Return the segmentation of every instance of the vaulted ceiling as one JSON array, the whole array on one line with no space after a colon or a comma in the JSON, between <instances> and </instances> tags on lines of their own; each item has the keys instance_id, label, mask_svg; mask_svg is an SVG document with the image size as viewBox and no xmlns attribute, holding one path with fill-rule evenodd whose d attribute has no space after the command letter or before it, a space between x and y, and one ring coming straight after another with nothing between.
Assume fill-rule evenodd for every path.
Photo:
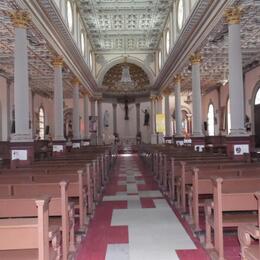
<instances>
[{"instance_id":1,"label":"vaulted ceiling","mask_svg":"<svg viewBox=\"0 0 260 260\"><path fill-rule=\"evenodd\" d=\"M171 0L77 0L81 14L87 27L88 32L95 50L105 50L109 51L118 50L124 51L133 50L144 50L155 49L158 45L159 40L167 18L172 2Z\"/></svg>"}]
</instances>

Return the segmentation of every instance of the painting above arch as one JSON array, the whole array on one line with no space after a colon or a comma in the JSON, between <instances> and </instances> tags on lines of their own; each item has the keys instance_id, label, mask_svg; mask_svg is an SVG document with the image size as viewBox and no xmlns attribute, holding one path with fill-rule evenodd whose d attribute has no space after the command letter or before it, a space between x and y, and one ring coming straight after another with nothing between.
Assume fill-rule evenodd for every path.
<instances>
[{"instance_id":1,"label":"painting above arch","mask_svg":"<svg viewBox=\"0 0 260 260\"><path fill-rule=\"evenodd\" d=\"M106 73L103 78L102 85L102 89L104 93L112 95L139 95L149 93L150 87L151 87L151 83L148 76L144 70L140 67L135 64L127 62L123 62L115 65L109 69ZM125 77L129 78L127 83L122 80L122 74L126 74Z\"/></svg>"}]
</instances>

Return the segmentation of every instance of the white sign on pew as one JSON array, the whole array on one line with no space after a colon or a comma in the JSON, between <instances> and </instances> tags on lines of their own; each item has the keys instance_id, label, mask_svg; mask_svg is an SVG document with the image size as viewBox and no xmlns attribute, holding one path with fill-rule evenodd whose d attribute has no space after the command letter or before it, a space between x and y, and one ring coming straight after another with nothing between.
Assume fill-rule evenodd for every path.
<instances>
[{"instance_id":1,"label":"white sign on pew","mask_svg":"<svg viewBox=\"0 0 260 260\"><path fill-rule=\"evenodd\" d=\"M178 140L177 142L176 140L176 145L179 146L183 146L184 145L184 141L182 140Z\"/></svg>"},{"instance_id":2,"label":"white sign on pew","mask_svg":"<svg viewBox=\"0 0 260 260\"><path fill-rule=\"evenodd\" d=\"M234 145L234 155L243 155L245 153L249 153L249 145L247 144L242 144L238 145Z\"/></svg>"},{"instance_id":3,"label":"white sign on pew","mask_svg":"<svg viewBox=\"0 0 260 260\"><path fill-rule=\"evenodd\" d=\"M84 141L82 145L85 146L89 146L90 144L90 142L88 141Z\"/></svg>"},{"instance_id":4,"label":"white sign on pew","mask_svg":"<svg viewBox=\"0 0 260 260\"><path fill-rule=\"evenodd\" d=\"M12 160L26 160L28 159L27 150L12 150Z\"/></svg>"},{"instance_id":5,"label":"white sign on pew","mask_svg":"<svg viewBox=\"0 0 260 260\"><path fill-rule=\"evenodd\" d=\"M194 148L195 151L202 152L204 150L205 146L206 145L195 145Z\"/></svg>"},{"instance_id":6,"label":"white sign on pew","mask_svg":"<svg viewBox=\"0 0 260 260\"><path fill-rule=\"evenodd\" d=\"M192 139L184 139L184 144L192 144Z\"/></svg>"},{"instance_id":7,"label":"white sign on pew","mask_svg":"<svg viewBox=\"0 0 260 260\"><path fill-rule=\"evenodd\" d=\"M73 143L72 146L72 148L80 148L80 143Z\"/></svg>"},{"instance_id":8,"label":"white sign on pew","mask_svg":"<svg viewBox=\"0 0 260 260\"><path fill-rule=\"evenodd\" d=\"M64 148L63 149L63 145L53 145L53 152L63 152Z\"/></svg>"}]
</instances>

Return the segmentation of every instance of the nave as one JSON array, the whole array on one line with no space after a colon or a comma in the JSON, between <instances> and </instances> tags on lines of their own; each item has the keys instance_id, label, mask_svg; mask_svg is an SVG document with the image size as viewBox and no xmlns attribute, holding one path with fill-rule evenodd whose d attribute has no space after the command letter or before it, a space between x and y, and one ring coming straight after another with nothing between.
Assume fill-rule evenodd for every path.
<instances>
[{"instance_id":1,"label":"nave","mask_svg":"<svg viewBox=\"0 0 260 260\"><path fill-rule=\"evenodd\" d=\"M122 154L118 159L115 167L111 175L111 179L105 190L101 203L97 206L94 218L91 220L87 235L82 244L76 259L81 260L160 260L186 259L203 260L209 259L206 252L201 246L197 239L192 236L191 231L185 222L181 219L179 214L173 208L159 189L151 173L136 154Z\"/></svg>"}]
</instances>

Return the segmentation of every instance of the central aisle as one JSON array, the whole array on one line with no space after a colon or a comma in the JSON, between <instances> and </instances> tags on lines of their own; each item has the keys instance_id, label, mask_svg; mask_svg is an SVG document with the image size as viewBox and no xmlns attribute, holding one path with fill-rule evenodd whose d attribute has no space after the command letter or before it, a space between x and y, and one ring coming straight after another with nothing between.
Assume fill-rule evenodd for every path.
<instances>
[{"instance_id":1,"label":"central aisle","mask_svg":"<svg viewBox=\"0 0 260 260\"><path fill-rule=\"evenodd\" d=\"M121 155L118 159L110 182L106 188L102 202L97 206L94 219L91 222L86 238L83 242L77 258L77 260L167 260L184 259L203 260L208 258L202 248L197 249L198 243L194 243L160 191L151 174L145 170L140 160L136 155L126 156Z\"/></svg>"}]
</instances>

